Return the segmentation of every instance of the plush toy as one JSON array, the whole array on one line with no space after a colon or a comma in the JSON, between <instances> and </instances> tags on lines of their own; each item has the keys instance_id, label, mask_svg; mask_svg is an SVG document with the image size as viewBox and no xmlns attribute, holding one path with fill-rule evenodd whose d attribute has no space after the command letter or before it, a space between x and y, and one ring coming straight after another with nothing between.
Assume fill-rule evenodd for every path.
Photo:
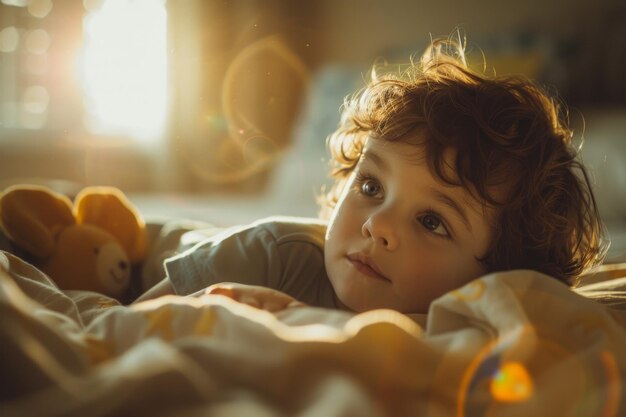
<instances>
[{"instance_id":1,"label":"plush toy","mask_svg":"<svg viewBox=\"0 0 626 417\"><path fill-rule=\"evenodd\" d=\"M99 292L121 300L127 293L130 283L132 265L142 260L147 250L147 239L144 221L138 212L120 190L110 187L87 187L76 196L73 206L70 199L45 187L25 185L8 187L0 197L0 226L12 243L31 257L34 264L47 274L61 289L74 290L89 290Z\"/></svg>"}]
</instances>

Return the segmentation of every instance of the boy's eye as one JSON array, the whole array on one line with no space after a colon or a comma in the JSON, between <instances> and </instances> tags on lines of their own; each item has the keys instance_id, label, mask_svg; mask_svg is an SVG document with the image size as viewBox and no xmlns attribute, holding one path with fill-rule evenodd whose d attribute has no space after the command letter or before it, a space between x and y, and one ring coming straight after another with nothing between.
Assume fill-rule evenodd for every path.
<instances>
[{"instance_id":1,"label":"boy's eye","mask_svg":"<svg viewBox=\"0 0 626 417\"><path fill-rule=\"evenodd\" d=\"M381 192L381 186L375 180L369 179L363 182L361 186L361 190L364 195L371 196L375 196Z\"/></svg>"},{"instance_id":2,"label":"boy's eye","mask_svg":"<svg viewBox=\"0 0 626 417\"><path fill-rule=\"evenodd\" d=\"M428 230L438 235L445 236L445 237L450 236L446 228L440 218L435 215L431 214L427 214L422 216L419 220L424 227Z\"/></svg>"}]
</instances>

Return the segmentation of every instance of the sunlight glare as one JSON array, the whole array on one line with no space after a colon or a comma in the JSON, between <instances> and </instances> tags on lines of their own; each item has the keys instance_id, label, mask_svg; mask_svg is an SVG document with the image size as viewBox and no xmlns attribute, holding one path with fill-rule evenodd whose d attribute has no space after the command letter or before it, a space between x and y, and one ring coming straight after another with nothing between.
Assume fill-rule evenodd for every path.
<instances>
[{"instance_id":1,"label":"sunlight glare","mask_svg":"<svg viewBox=\"0 0 626 417\"><path fill-rule=\"evenodd\" d=\"M84 20L85 45L82 64L84 88L86 96L87 128L93 133L126 135L145 141L153 141L158 139L164 130L167 101L166 18L165 0L108 0L102 2L101 7L88 12Z\"/></svg>"}]
</instances>

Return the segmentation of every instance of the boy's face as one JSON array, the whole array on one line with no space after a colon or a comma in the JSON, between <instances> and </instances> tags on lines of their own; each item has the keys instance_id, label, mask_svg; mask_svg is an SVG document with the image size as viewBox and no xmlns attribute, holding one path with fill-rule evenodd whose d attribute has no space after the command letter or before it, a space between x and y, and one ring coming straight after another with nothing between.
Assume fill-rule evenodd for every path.
<instances>
[{"instance_id":1,"label":"boy's face","mask_svg":"<svg viewBox=\"0 0 626 417\"><path fill-rule=\"evenodd\" d=\"M389 308L405 313L426 313L432 300L482 275L486 271L477 259L484 256L491 239L489 223L493 213L473 198L467 190L442 183L430 172L419 147L405 143L368 139L361 158L350 178L333 212L326 235L325 254L326 269L339 301L353 311L363 311L376 308Z\"/></svg>"}]
</instances>

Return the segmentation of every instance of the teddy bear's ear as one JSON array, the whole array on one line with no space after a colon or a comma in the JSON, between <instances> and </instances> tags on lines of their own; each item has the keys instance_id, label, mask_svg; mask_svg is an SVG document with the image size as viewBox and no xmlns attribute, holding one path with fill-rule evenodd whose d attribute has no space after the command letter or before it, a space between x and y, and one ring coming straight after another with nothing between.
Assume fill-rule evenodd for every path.
<instances>
[{"instance_id":1,"label":"teddy bear's ear","mask_svg":"<svg viewBox=\"0 0 626 417\"><path fill-rule=\"evenodd\" d=\"M54 249L56 235L61 229L76 223L71 208L71 201L66 196L54 192L46 187L23 185L18 185L7 188L0 198L0 225L7 235L16 245L39 258L45 258L51 255Z\"/></svg>"},{"instance_id":2,"label":"teddy bear's ear","mask_svg":"<svg viewBox=\"0 0 626 417\"><path fill-rule=\"evenodd\" d=\"M143 259L147 251L147 238L144 220L138 211L122 192L118 189L113 187L87 187L77 195L74 205L74 212L78 224L90 224L100 227L116 237L121 245L126 251L131 262L137 262Z\"/></svg>"}]
</instances>

